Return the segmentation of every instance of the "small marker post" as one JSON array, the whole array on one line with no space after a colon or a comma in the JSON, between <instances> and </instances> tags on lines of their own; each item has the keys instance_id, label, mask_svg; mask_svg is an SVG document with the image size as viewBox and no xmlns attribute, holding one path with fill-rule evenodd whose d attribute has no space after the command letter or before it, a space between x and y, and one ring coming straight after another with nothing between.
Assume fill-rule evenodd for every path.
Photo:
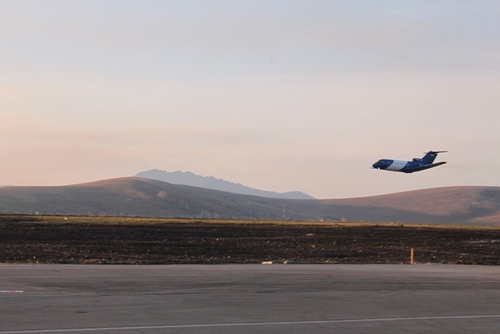
<instances>
[{"instance_id":1,"label":"small marker post","mask_svg":"<svg viewBox=\"0 0 500 334\"><path fill-rule=\"evenodd\" d=\"M414 250L415 249L411 248L410 255L410 264L413 265L414 263Z\"/></svg>"}]
</instances>

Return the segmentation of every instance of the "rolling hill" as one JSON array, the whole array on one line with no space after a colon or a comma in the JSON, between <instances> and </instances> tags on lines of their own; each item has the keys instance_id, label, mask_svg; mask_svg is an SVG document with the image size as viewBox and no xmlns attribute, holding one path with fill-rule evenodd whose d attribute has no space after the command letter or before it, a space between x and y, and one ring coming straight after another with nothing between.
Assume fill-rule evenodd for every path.
<instances>
[{"instance_id":1,"label":"rolling hill","mask_svg":"<svg viewBox=\"0 0 500 334\"><path fill-rule=\"evenodd\" d=\"M196 187L172 184L156 180L133 177L127 177L74 185L51 187L8 187L0 188L0 213L82 215L170 217L269 219L304 220L386 222L448 224L500 225L500 187L451 187L420 190L377 196L346 199L316 200L282 199L243 195Z\"/></svg>"},{"instance_id":2,"label":"rolling hill","mask_svg":"<svg viewBox=\"0 0 500 334\"><path fill-rule=\"evenodd\" d=\"M155 169L140 172L135 175L138 177L162 181L174 184L191 186L234 193L239 194L272 198L301 199L313 199L315 198L305 193L296 191L281 193L261 190L245 186L241 184L228 181L222 179L218 179L214 177L206 177L197 175L191 172L185 172L179 171L171 172Z\"/></svg>"}]
</instances>

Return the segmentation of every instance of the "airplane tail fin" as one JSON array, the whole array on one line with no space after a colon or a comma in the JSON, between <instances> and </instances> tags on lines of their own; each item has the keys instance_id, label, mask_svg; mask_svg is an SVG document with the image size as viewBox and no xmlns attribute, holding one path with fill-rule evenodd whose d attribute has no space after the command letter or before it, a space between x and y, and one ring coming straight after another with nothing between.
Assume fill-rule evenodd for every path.
<instances>
[{"instance_id":1,"label":"airplane tail fin","mask_svg":"<svg viewBox=\"0 0 500 334\"><path fill-rule=\"evenodd\" d=\"M426 164L432 164L437 156L439 152L440 153L448 152L446 151L430 151L425 154L425 155L422 159L422 161Z\"/></svg>"}]
</instances>

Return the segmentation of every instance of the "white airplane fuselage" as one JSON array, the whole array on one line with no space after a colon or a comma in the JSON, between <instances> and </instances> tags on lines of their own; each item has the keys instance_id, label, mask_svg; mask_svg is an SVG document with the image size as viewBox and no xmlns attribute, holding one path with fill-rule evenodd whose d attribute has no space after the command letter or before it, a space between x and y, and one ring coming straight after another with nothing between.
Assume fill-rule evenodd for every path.
<instances>
[{"instance_id":1,"label":"white airplane fuselage","mask_svg":"<svg viewBox=\"0 0 500 334\"><path fill-rule=\"evenodd\" d=\"M393 161L386 169L386 170L395 171L400 171L407 165L409 161L403 160L393 160Z\"/></svg>"}]
</instances>

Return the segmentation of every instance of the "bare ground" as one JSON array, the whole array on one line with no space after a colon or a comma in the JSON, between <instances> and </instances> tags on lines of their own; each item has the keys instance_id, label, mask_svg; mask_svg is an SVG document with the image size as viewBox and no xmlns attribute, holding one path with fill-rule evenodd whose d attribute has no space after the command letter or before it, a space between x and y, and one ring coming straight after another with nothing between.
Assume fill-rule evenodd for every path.
<instances>
[{"instance_id":1,"label":"bare ground","mask_svg":"<svg viewBox=\"0 0 500 334\"><path fill-rule=\"evenodd\" d=\"M410 263L410 249L414 248L415 263L430 263L500 265L500 230L483 228L422 227L397 225L393 226L336 224L331 225L246 223L242 224L195 222L189 223L181 222L134 224L82 223L56 223L33 220L29 218L0 217L0 263L50 263L73 264L215 264L276 262L292 261L298 263L387 264Z\"/></svg>"}]
</instances>

